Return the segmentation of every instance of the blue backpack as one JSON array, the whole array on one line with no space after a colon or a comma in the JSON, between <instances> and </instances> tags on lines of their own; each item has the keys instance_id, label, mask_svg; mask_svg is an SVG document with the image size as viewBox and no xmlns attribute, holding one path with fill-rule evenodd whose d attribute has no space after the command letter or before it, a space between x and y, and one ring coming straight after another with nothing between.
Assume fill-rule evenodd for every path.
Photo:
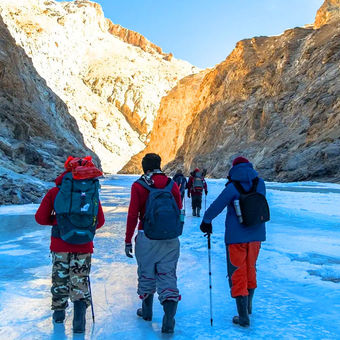
<instances>
[{"instance_id":1,"label":"blue backpack","mask_svg":"<svg viewBox=\"0 0 340 340\"><path fill-rule=\"evenodd\" d=\"M180 220L180 210L171 191L174 184L173 179L168 183L165 188L156 188L149 186L146 182L140 179L137 182L150 192L146 204L146 208L143 223L144 232L147 237L153 240L166 240L175 238L181 235L183 230L183 224Z\"/></svg>"},{"instance_id":2,"label":"blue backpack","mask_svg":"<svg viewBox=\"0 0 340 340\"><path fill-rule=\"evenodd\" d=\"M54 203L54 209L56 213L57 225L52 228L52 236L58 237L71 244L84 244L93 240L95 234L97 223L97 217L99 205L99 192L100 184L97 178L90 179L76 180L72 178L72 173L68 173L64 176Z\"/></svg>"}]
</instances>

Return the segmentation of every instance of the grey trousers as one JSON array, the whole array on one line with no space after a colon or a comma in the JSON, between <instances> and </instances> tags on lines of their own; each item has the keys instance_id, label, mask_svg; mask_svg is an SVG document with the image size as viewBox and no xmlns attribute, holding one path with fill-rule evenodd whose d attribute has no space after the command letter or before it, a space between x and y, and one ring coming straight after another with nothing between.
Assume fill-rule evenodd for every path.
<instances>
[{"instance_id":1,"label":"grey trousers","mask_svg":"<svg viewBox=\"0 0 340 340\"><path fill-rule=\"evenodd\" d=\"M150 294L157 292L161 304L166 300L180 301L179 291L177 287L177 280L176 271L178 259L179 259L180 247L179 239L177 238L169 240L152 240L146 237L143 231L139 231L135 243L135 254L138 266L138 288L137 292L142 300Z\"/></svg>"}]
</instances>

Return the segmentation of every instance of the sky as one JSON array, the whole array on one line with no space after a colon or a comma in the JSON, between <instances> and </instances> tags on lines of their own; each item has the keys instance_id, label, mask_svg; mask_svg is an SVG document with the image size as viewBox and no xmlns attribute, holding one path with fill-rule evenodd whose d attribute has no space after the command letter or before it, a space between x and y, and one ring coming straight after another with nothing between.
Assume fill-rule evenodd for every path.
<instances>
[{"instance_id":1,"label":"sky","mask_svg":"<svg viewBox=\"0 0 340 340\"><path fill-rule=\"evenodd\" d=\"M159 46L167 53L172 52L176 58L187 60L194 65L201 68L211 67L221 62L230 54L237 42L243 39L263 35L280 35L284 30L313 23L317 10L322 4L324 0L189 0L97 0L96 2L102 5L105 16L117 24L140 33L152 42Z\"/></svg>"}]
</instances>

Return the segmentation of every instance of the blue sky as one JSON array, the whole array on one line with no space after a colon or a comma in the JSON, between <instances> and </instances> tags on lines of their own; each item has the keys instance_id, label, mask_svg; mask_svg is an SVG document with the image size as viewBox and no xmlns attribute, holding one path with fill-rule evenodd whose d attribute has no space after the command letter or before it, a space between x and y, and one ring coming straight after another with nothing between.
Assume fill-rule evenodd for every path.
<instances>
[{"instance_id":1,"label":"blue sky","mask_svg":"<svg viewBox=\"0 0 340 340\"><path fill-rule=\"evenodd\" d=\"M148 39L162 48L164 52L172 52L176 58L184 59L201 68L210 67L224 60L233 49L239 40L261 35L276 35L282 33L284 30L314 22L316 11L322 4L324 0L190 0L97 0L103 7L105 16L109 18L114 22L140 33Z\"/></svg>"}]
</instances>

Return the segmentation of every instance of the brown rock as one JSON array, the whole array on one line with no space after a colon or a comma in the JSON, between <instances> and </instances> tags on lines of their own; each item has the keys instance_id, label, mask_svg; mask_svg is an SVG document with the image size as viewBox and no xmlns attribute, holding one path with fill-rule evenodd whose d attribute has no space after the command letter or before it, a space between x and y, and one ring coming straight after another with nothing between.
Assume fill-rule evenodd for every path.
<instances>
[{"instance_id":1,"label":"brown rock","mask_svg":"<svg viewBox=\"0 0 340 340\"><path fill-rule=\"evenodd\" d=\"M182 166L187 173L196 166L208 169L208 175L215 177L225 177L235 156L243 155L249 158L265 179L283 181L314 180L340 181L340 44L340 21L334 17L329 23L316 30L309 28L296 28L285 31L282 35L273 37L258 37L240 41L227 59L205 74L201 73L186 78L180 81L180 85L163 98L161 103L148 146L141 154L133 158L122 170L129 172L140 172L140 159L145 152L158 152L163 159L163 164L168 163L165 169L171 173ZM179 132L184 121L185 137L177 138L184 132ZM176 102L179 103L177 116L173 113L176 109ZM186 95L185 100L179 100Z\"/></svg>"},{"instance_id":2,"label":"brown rock","mask_svg":"<svg viewBox=\"0 0 340 340\"><path fill-rule=\"evenodd\" d=\"M340 0L325 0L323 4L317 12L317 13L314 24L314 28L317 29L326 24L330 23L330 22L339 20L340 16Z\"/></svg>"}]
</instances>

